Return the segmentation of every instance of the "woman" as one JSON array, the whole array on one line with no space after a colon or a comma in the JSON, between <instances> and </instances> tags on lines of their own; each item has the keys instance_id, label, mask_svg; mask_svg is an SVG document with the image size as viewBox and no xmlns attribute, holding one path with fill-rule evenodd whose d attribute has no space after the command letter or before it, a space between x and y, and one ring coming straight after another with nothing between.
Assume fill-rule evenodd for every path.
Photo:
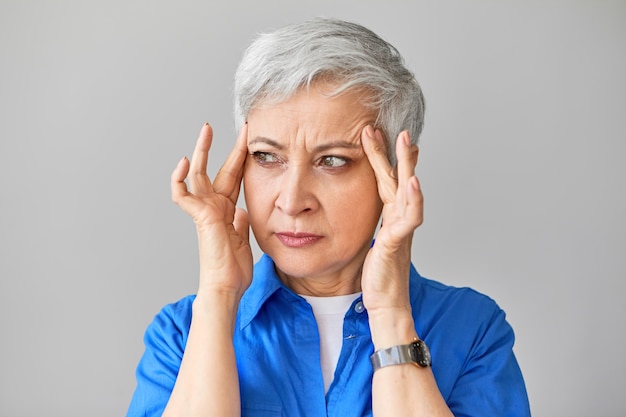
<instances>
[{"instance_id":1,"label":"woman","mask_svg":"<svg viewBox=\"0 0 626 417\"><path fill-rule=\"evenodd\" d=\"M212 183L205 173L212 134L210 125L203 126L191 160L182 159L172 174L172 199L195 221L200 251L200 280L197 294L165 307L145 332L146 350L137 370L138 384L128 415L295 416L525 416L530 414L523 379L512 351L513 333L502 312L492 300L469 289L455 289L421 277L410 264L412 234L422 221L422 195L414 170L418 156L417 140L422 127L424 104L421 89L395 49L363 26L336 20L318 19L261 36L246 51L235 78L236 119L242 127L234 148ZM254 267L248 237L250 226L264 255ZM248 212L235 207L242 181ZM379 219L383 222L372 244Z\"/></svg>"}]
</instances>

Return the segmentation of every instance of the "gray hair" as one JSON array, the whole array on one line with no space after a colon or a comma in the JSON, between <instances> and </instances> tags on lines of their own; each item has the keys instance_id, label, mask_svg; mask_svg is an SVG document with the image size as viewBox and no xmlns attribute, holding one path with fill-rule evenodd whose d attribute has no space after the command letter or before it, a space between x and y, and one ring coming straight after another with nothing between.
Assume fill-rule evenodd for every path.
<instances>
[{"instance_id":1,"label":"gray hair","mask_svg":"<svg viewBox=\"0 0 626 417\"><path fill-rule=\"evenodd\" d=\"M370 106L378 111L376 126L382 130L386 138L390 162L395 165L395 140L401 131L408 130L413 143L417 144L423 126L424 110L424 99L420 87L411 71L406 68L403 59L397 49L370 30L358 24L334 19L317 18L300 24L293 25L259 36L247 49L236 72L234 89L235 103L235 121L238 127L244 123L250 111L258 104L277 103L287 99L301 89L310 87L316 80L331 80L337 87L330 95L337 95L352 89L364 89L370 93L363 104Z\"/></svg>"}]
</instances>

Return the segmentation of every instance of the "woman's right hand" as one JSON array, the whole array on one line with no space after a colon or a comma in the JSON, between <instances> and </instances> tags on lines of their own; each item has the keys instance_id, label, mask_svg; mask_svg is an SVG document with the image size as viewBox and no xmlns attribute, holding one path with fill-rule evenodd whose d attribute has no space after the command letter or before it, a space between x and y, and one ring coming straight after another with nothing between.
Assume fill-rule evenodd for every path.
<instances>
[{"instance_id":1,"label":"woman's right hand","mask_svg":"<svg viewBox=\"0 0 626 417\"><path fill-rule=\"evenodd\" d=\"M185 156L178 164L171 176L171 189L173 201L192 217L196 225L199 245L200 277L198 297L205 295L232 296L232 300L237 303L251 282L252 276L253 260L249 240L249 226L247 214L243 209L237 209L236 205L240 191L244 165L247 155L247 124L242 127L234 148L212 183L206 172L209 151L213 136L212 127L206 122L201 131L190 162ZM185 179L190 183L188 189Z\"/></svg>"},{"instance_id":2,"label":"woman's right hand","mask_svg":"<svg viewBox=\"0 0 626 417\"><path fill-rule=\"evenodd\" d=\"M236 208L247 154L247 125L242 128L234 148L212 183L207 176L206 169L213 133L207 122L201 130L191 161L183 158L172 173L171 180L172 199L195 221L199 243L200 279L198 292L194 302L188 338L175 384L163 416L196 416L200 410L206 415L240 415L239 383L233 341L233 333L239 301L252 280L252 255L249 243L249 227L246 211ZM185 178L189 184L188 190Z\"/></svg>"}]
</instances>

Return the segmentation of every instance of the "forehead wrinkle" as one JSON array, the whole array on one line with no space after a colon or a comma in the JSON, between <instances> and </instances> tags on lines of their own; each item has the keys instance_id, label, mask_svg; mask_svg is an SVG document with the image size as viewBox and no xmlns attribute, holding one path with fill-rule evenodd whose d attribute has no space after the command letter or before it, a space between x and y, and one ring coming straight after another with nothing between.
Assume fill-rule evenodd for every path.
<instances>
[{"instance_id":1,"label":"forehead wrinkle","mask_svg":"<svg viewBox=\"0 0 626 417\"><path fill-rule=\"evenodd\" d=\"M362 149L360 138L362 129L369 124L375 124L376 114L370 109L362 105L349 94L332 97L319 97L315 94L301 92L281 103L269 103L258 107L251 112L251 116L257 111L265 113L261 117L266 120L273 120L268 124L264 122L262 130L247 144L263 143L275 149L282 151L301 148L307 152L322 152L333 148L351 150Z\"/></svg>"},{"instance_id":2,"label":"forehead wrinkle","mask_svg":"<svg viewBox=\"0 0 626 417\"><path fill-rule=\"evenodd\" d=\"M292 143L300 140L304 142L306 147L312 152L323 152L332 149L361 149L361 142L355 136L355 140L336 139L332 137L337 135L337 133L309 132L299 126L295 129L299 131L288 140L288 144L284 144L279 140L274 139L264 136L259 135L250 140L248 146L260 143L281 151L290 148ZM318 143L312 146L307 146L311 141ZM324 141L324 138L329 141Z\"/></svg>"},{"instance_id":3,"label":"forehead wrinkle","mask_svg":"<svg viewBox=\"0 0 626 417\"><path fill-rule=\"evenodd\" d=\"M358 111L343 119L335 117L330 117L318 111L314 117L306 121L304 126L299 126L297 130L304 129L303 136L305 147L311 152L321 152L333 149L361 149L362 145L360 139L362 129L367 125L372 123L364 112Z\"/></svg>"}]
</instances>

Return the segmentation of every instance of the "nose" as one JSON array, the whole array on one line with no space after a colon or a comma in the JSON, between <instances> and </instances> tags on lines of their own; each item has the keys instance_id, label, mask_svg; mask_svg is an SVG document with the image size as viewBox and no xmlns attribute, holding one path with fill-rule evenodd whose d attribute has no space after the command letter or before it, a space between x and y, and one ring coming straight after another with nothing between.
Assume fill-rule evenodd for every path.
<instances>
[{"instance_id":1,"label":"nose","mask_svg":"<svg viewBox=\"0 0 626 417\"><path fill-rule=\"evenodd\" d=\"M315 195L315 178L314 173L308 171L305 167L299 166L289 166L281 175L280 187L274 206L288 216L295 217L304 213L314 212L319 206L319 202Z\"/></svg>"}]
</instances>

